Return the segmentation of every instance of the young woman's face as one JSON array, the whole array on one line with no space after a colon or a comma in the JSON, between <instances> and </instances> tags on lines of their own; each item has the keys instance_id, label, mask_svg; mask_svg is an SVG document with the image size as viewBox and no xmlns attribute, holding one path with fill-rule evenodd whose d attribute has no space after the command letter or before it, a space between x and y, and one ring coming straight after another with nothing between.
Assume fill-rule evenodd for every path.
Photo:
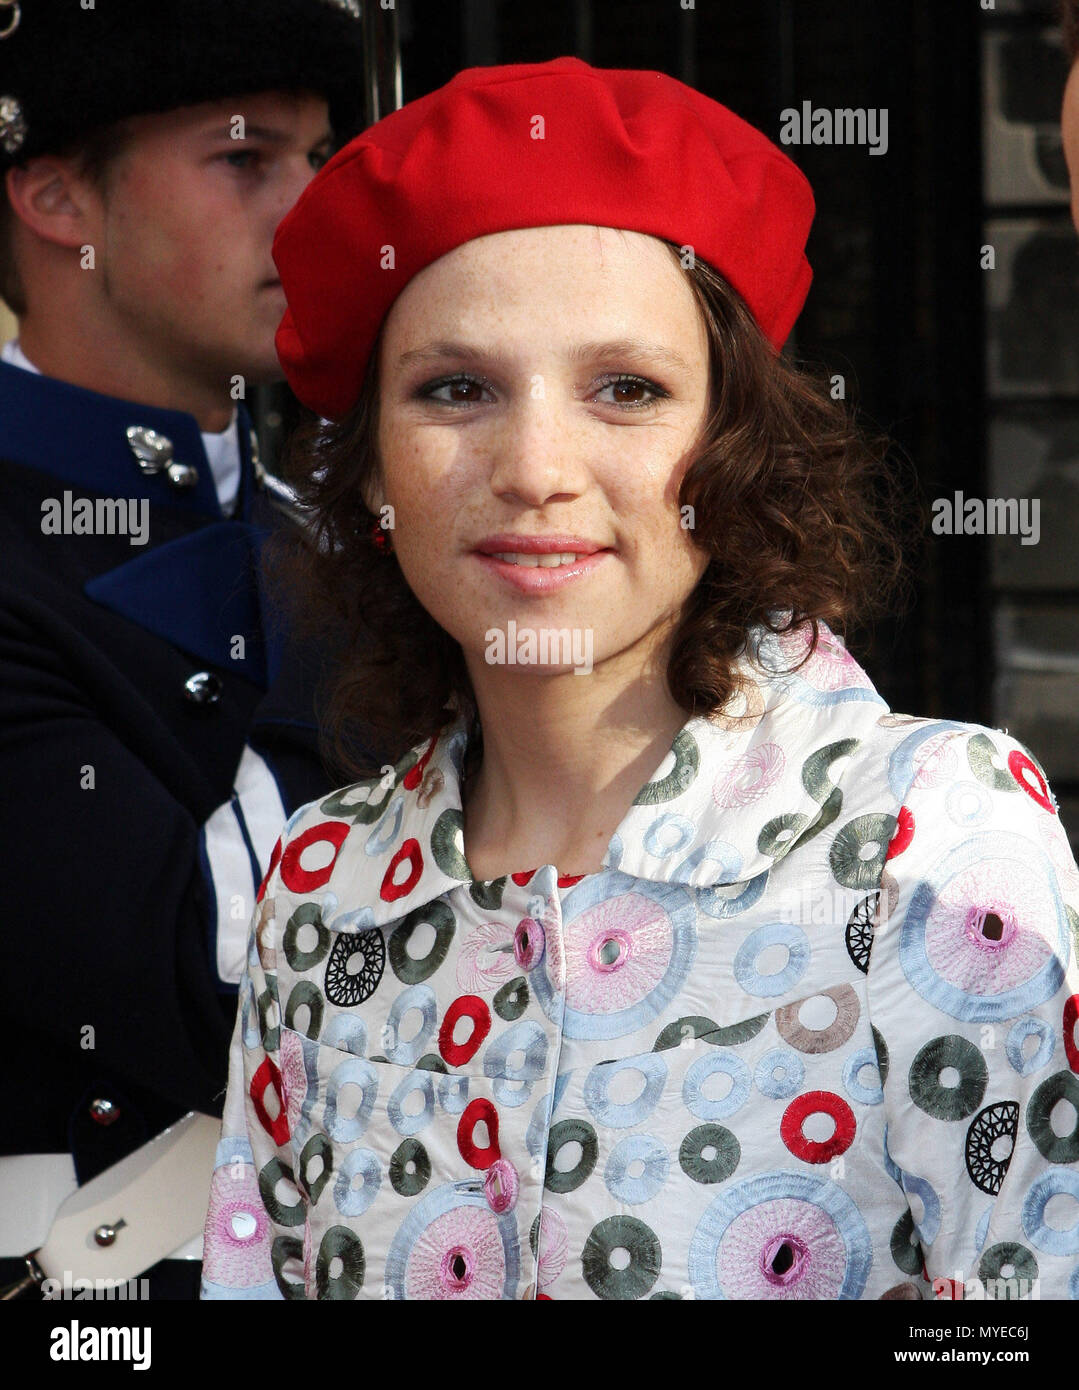
<instances>
[{"instance_id":1,"label":"young woman's face","mask_svg":"<svg viewBox=\"0 0 1079 1390\"><path fill-rule=\"evenodd\" d=\"M693 516L679 513L678 488L709 409L708 343L704 323L687 280L663 242L642 234L576 224L501 232L467 242L412 278L387 317L381 342L379 444L381 486L369 500L392 508L393 544L405 578L421 604L462 646L474 684L513 651L515 672L527 676L625 660L627 671L640 673L643 658L662 650L674 619L706 567L707 557L693 545ZM571 633L573 646L543 636L543 631ZM530 661L522 633L537 633Z\"/></svg>"}]
</instances>

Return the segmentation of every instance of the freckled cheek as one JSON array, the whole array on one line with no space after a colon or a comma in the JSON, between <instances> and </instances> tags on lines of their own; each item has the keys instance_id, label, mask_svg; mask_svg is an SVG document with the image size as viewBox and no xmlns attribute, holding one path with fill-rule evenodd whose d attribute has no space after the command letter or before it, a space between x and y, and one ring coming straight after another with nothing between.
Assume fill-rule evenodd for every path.
<instances>
[{"instance_id":1,"label":"freckled cheek","mask_svg":"<svg viewBox=\"0 0 1079 1390\"><path fill-rule=\"evenodd\" d=\"M625 479L612 480L603 490L607 504L628 541L641 548L662 548L670 554L680 548L682 537L680 524L679 487L680 476L675 480L668 464L654 482L636 475L628 487Z\"/></svg>"},{"instance_id":2,"label":"freckled cheek","mask_svg":"<svg viewBox=\"0 0 1079 1390\"><path fill-rule=\"evenodd\" d=\"M707 559L694 543L692 531L681 526L681 515L677 504L658 503L653 495L638 507L624 506L617 511L621 559L635 582L642 585L657 596L685 588L688 592L696 583L707 564Z\"/></svg>"},{"instance_id":3,"label":"freckled cheek","mask_svg":"<svg viewBox=\"0 0 1079 1390\"><path fill-rule=\"evenodd\" d=\"M456 528L443 511L406 506L395 515L394 547L400 569L406 583L423 607L445 626L455 630L460 624L454 616L460 605L460 582L467 573L469 562L456 540Z\"/></svg>"},{"instance_id":4,"label":"freckled cheek","mask_svg":"<svg viewBox=\"0 0 1079 1390\"><path fill-rule=\"evenodd\" d=\"M445 542L452 531L453 520L459 516L470 496L472 481L466 471L447 450L433 447L433 440L415 437L409 432L388 428L381 433L379 441L383 467L385 501L394 507L396 524L399 529L408 528L413 534L439 537Z\"/></svg>"},{"instance_id":5,"label":"freckled cheek","mask_svg":"<svg viewBox=\"0 0 1079 1390\"><path fill-rule=\"evenodd\" d=\"M432 558L448 546L449 533L447 527L438 522L439 513L424 504L423 499L412 494L398 499L397 494L387 493L389 501L394 508L395 544L401 553L413 552Z\"/></svg>"},{"instance_id":6,"label":"freckled cheek","mask_svg":"<svg viewBox=\"0 0 1079 1390\"><path fill-rule=\"evenodd\" d=\"M460 506L440 492L427 486L422 478L414 477L399 481L399 486L387 486L385 493L386 501L394 510L395 545L401 557L410 557L426 571L448 563L455 551L456 522L460 512Z\"/></svg>"}]
</instances>

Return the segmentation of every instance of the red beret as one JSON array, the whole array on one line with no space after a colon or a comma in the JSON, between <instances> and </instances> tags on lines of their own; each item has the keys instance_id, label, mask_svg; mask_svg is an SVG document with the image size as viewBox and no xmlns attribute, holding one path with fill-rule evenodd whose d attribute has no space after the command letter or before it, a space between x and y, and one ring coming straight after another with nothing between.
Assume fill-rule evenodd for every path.
<instances>
[{"instance_id":1,"label":"red beret","mask_svg":"<svg viewBox=\"0 0 1079 1390\"><path fill-rule=\"evenodd\" d=\"M775 350L781 348L806 298L812 274L803 251L815 208L806 176L770 140L722 105L668 75L654 71L598 69L573 56L542 63L478 67L462 70L445 85L389 114L342 148L312 181L277 231L272 251L289 304L275 340L288 381L301 401L324 418L340 420L356 402L377 331L397 296L417 272L466 241L492 233L535 226L587 224L639 231L689 246L734 285Z\"/></svg>"}]
</instances>

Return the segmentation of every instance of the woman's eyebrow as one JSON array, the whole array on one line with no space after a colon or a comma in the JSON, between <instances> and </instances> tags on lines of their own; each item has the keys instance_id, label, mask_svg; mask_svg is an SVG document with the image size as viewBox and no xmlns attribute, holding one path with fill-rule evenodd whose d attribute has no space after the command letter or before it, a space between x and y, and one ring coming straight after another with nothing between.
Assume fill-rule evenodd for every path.
<instances>
[{"instance_id":1,"label":"woman's eyebrow","mask_svg":"<svg viewBox=\"0 0 1079 1390\"><path fill-rule=\"evenodd\" d=\"M690 371L689 365L683 357L672 349L634 339L624 338L577 344L565 354L570 362L606 359L614 357L629 357L686 372ZM451 358L469 361L488 360L497 362L505 360L505 355L494 349L486 349L478 345L446 340L434 342L405 352L398 359L398 367L405 367L415 362Z\"/></svg>"},{"instance_id":2,"label":"woman's eyebrow","mask_svg":"<svg viewBox=\"0 0 1079 1390\"><path fill-rule=\"evenodd\" d=\"M690 367L687 361L673 349L657 344L652 344L636 339L622 338L613 340L597 341L577 345L567 355L570 361L594 360L614 356L626 356L650 361L658 365L689 372Z\"/></svg>"}]
</instances>

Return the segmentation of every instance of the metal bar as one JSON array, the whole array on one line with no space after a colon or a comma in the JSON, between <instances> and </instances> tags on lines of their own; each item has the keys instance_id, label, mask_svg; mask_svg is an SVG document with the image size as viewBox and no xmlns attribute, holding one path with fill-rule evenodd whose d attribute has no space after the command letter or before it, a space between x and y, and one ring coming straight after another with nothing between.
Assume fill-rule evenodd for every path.
<instances>
[{"instance_id":1,"label":"metal bar","mask_svg":"<svg viewBox=\"0 0 1079 1390\"><path fill-rule=\"evenodd\" d=\"M403 98L398 17L395 0L365 0L362 11L364 63L365 115L369 125L402 106Z\"/></svg>"}]
</instances>

